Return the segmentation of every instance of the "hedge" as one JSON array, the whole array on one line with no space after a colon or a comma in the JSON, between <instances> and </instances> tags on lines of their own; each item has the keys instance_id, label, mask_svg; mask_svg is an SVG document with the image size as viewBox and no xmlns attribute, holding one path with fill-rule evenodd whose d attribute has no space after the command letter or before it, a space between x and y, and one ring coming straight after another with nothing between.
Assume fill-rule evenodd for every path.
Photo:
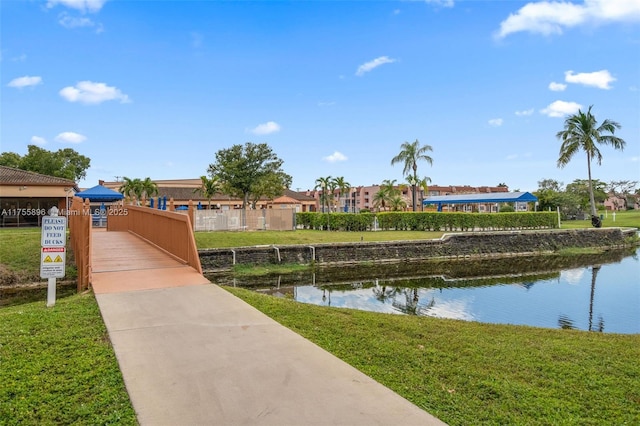
<instances>
[{"instance_id":1,"label":"hedge","mask_svg":"<svg viewBox=\"0 0 640 426\"><path fill-rule=\"evenodd\" d=\"M305 212L296 214L296 224L304 229L315 229L349 231L363 231L376 229L389 230L440 231L476 231L499 230L554 228L558 226L556 212L464 213L452 212L392 212L370 213L326 213Z\"/></svg>"}]
</instances>

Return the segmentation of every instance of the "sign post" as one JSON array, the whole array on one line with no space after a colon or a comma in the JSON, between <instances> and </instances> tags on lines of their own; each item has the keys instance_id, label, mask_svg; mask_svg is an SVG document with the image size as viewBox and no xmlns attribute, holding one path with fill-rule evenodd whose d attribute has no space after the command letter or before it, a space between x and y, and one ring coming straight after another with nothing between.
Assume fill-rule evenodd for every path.
<instances>
[{"instance_id":1,"label":"sign post","mask_svg":"<svg viewBox=\"0 0 640 426\"><path fill-rule=\"evenodd\" d=\"M46 216L42 217L41 252L40 277L48 279L47 303L47 307L51 307L55 305L56 295L56 278L62 278L65 276L66 242L66 236L67 218L62 216L57 215L58 209L54 207L50 211L50 216Z\"/></svg>"}]
</instances>

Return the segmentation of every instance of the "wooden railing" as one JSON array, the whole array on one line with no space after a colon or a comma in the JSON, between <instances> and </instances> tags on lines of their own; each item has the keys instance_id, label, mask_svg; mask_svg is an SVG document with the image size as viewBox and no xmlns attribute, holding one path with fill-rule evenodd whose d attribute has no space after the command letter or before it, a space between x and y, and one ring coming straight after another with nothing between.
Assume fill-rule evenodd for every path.
<instances>
[{"instance_id":1,"label":"wooden railing","mask_svg":"<svg viewBox=\"0 0 640 426\"><path fill-rule=\"evenodd\" d=\"M84 204L80 197L74 197L67 215L70 238L70 243L73 253L77 270L77 288L78 292L88 289L91 279L91 240L92 218L88 199Z\"/></svg>"},{"instance_id":2,"label":"wooden railing","mask_svg":"<svg viewBox=\"0 0 640 426\"><path fill-rule=\"evenodd\" d=\"M202 273L202 269L193 232L193 228L189 215L178 213L173 211L159 210L147 207L123 204L118 204L110 207L107 213L107 231L129 231L164 251L173 257Z\"/></svg>"}]
</instances>

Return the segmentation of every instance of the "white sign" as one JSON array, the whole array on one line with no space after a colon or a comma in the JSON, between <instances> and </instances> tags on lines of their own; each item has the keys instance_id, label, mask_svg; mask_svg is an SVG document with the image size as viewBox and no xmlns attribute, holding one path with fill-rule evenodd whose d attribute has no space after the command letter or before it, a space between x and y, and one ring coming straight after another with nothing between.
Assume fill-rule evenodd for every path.
<instances>
[{"instance_id":1,"label":"white sign","mask_svg":"<svg viewBox=\"0 0 640 426\"><path fill-rule=\"evenodd\" d=\"M46 247L65 247L66 243L66 228L67 224L66 217L62 216L42 216L42 223L41 246Z\"/></svg>"},{"instance_id":2,"label":"white sign","mask_svg":"<svg viewBox=\"0 0 640 426\"><path fill-rule=\"evenodd\" d=\"M64 247L42 247L41 252L41 257L40 274L41 278L63 278L65 275L65 257L66 252Z\"/></svg>"}]
</instances>

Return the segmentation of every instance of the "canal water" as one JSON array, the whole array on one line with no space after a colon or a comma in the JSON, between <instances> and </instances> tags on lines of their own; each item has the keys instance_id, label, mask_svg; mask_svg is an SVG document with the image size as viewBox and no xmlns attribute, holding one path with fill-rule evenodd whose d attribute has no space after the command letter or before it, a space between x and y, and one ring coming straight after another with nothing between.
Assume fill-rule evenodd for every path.
<instances>
[{"instance_id":1,"label":"canal water","mask_svg":"<svg viewBox=\"0 0 640 426\"><path fill-rule=\"evenodd\" d=\"M525 325L549 328L568 328L601 332L633 334L640 332L640 248L577 256L557 256L517 257L505 259L436 261L417 263L382 264L319 269L313 272L242 279L218 276L209 277L216 283L252 288L257 291L312 304L365 310L386 313L438 317L492 323Z\"/></svg>"}]
</instances>

